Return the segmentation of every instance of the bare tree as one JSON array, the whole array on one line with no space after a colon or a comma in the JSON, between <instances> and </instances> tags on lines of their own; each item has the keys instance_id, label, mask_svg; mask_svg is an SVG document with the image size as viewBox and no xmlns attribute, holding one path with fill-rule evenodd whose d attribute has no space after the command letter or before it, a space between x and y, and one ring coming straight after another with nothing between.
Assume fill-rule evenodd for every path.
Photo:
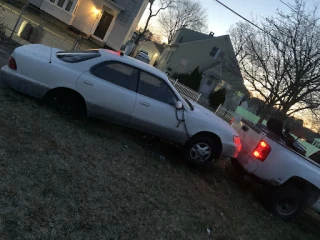
<instances>
[{"instance_id":1,"label":"bare tree","mask_svg":"<svg viewBox=\"0 0 320 240\"><path fill-rule=\"evenodd\" d=\"M147 20L145 26L142 31L143 32L140 32L136 40L135 41L136 46L139 42L141 38L146 32L148 29L149 23L150 25L150 20L155 17L162 11L170 7L175 1L176 0L159 0L160 6L156 11L154 8L154 6L155 0L150 0L149 7L149 14L147 18Z\"/></svg>"},{"instance_id":2,"label":"bare tree","mask_svg":"<svg viewBox=\"0 0 320 240\"><path fill-rule=\"evenodd\" d=\"M199 1L191 0L179 0L173 4L165 11L161 13L159 19L159 23L163 30L164 34L167 38L169 43L171 43L173 37L178 29L185 27L194 30L202 32L207 31L207 16L206 11L203 7Z\"/></svg>"},{"instance_id":3,"label":"bare tree","mask_svg":"<svg viewBox=\"0 0 320 240\"><path fill-rule=\"evenodd\" d=\"M232 36L238 46L238 57L239 63L243 76L253 90L257 92L266 104L266 108L275 107L280 110L284 118L302 110L309 109L315 112L319 109L320 99L320 29L317 24L319 19L316 15L317 10L316 6L310 13L306 10L304 1L300 0L296 0L295 5L290 14L285 14L281 12L277 12L277 17L265 19L260 25L263 31L244 23L236 25L234 29L239 33ZM267 113L265 111L261 116L261 122Z\"/></svg>"}]
</instances>

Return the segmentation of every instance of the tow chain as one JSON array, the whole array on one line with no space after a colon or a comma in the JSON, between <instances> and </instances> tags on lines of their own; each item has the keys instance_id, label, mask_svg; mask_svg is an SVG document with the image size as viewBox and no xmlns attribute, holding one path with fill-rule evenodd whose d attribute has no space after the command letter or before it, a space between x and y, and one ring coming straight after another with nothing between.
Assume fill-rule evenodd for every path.
<instances>
[{"instance_id":1,"label":"tow chain","mask_svg":"<svg viewBox=\"0 0 320 240\"><path fill-rule=\"evenodd\" d=\"M176 109L176 117L178 121L177 128L179 128L180 124L183 123L188 139L190 139L190 134L189 136L188 130L186 125L185 116L185 111L186 110L182 109L182 119L179 119L178 114L178 109Z\"/></svg>"}]
</instances>

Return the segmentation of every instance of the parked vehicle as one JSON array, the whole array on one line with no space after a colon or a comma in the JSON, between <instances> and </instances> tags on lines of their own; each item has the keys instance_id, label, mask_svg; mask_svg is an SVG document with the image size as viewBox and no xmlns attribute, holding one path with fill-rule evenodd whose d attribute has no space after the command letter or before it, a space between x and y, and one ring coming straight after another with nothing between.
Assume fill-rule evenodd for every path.
<instances>
[{"instance_id":1,"label":"parked vehicle","mask_svg":"<svg viewBox=\"0 0 320 240\"><path fill-rule=\"evenodd\" d=\"M253 124L245 120L232 123L233 128L237 131L240 136L243 147L235 163L240 166L248 173L256 177L266 184L274 187L271 195L270 206L275 214L284 220L292 220L308 206L318 213L320 212L320 164L309 158L287 147L284 141L273 133L257 124Z\"/></svg>"},{"instance_id":2,"label":"parked vehicle","mask_svg":"<svg viewBox=\"0 0 320 240\"><path fill-rule=\"evenodd\" d=\"M10 58L8 64L1 69L3 83L19 91L40 99L61 111L82 116L89 116L103 119L146 132L174 142L184 146L184 155L187 160L200 164L206 164L222 155L227 157L236 158L241 148L240 138L233 128L213 113L197 104L183 98L172 85L165 73L151 66L117 52L103 49L83 51L67 52L41 45L28 45L16 49Z\"/></svg>"},{"instance_id":3,"label":"parked vehicle","mask_svg":"<svg viewBox=\"0 0 320 240\"><path fill-rule=\"evenodd\" d=\"M141 51L137 54L136 59L137 59L148 64L150 63L150 56L149 58L148 53Z\"/></svg>"}]
</instances>

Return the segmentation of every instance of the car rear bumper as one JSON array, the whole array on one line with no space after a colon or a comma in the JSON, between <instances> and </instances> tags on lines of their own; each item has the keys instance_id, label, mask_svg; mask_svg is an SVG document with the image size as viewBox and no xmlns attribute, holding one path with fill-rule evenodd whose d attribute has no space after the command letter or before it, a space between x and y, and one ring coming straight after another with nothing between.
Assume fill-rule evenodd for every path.
<instances>
[{"instance_id":1,"label":"car rear bumper","mask_svg":"<svg viewBox=\"0 0 320 240\"><path fill-rule=\"evenodd\" d=\"M49 88L34 82L34 81L23 76L12 70L6 65L7 66L2 67L1 70L1 83L15 90L40 99L44 96L44 95L49 89Z\"/></svg>"}]
</instances>

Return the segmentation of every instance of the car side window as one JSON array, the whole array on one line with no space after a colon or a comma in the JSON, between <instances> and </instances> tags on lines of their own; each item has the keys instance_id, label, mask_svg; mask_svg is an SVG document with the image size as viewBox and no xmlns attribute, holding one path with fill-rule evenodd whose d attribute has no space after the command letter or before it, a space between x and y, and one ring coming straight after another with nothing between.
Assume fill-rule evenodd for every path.
<instances>
[{"instance_id":1,"label":"car side window","mask_svg":"<svg viewBox=\"0 0 320 240\"><path fill-rule=\"evenodd\" d=\"M172 90L165 81L155 76L145 72L141 71L140 74L140 79L139 84L138 93L164 103L171 105L175 105L177 101L177 97L175 95Z\"/></svg>"},{"instance_id":2,"label":"car side window","mask_svg":"<svg viewBox=\"0 0 320 240\"><path fill-rule=\"evenodd\" d=\"M138 78L138 69L135 68L128 65L117 62L107 62L99 65L91 71L92 74L100 78L117 85L130 90L135 91L136 91Z\"/></svg>"}]
</instances>

